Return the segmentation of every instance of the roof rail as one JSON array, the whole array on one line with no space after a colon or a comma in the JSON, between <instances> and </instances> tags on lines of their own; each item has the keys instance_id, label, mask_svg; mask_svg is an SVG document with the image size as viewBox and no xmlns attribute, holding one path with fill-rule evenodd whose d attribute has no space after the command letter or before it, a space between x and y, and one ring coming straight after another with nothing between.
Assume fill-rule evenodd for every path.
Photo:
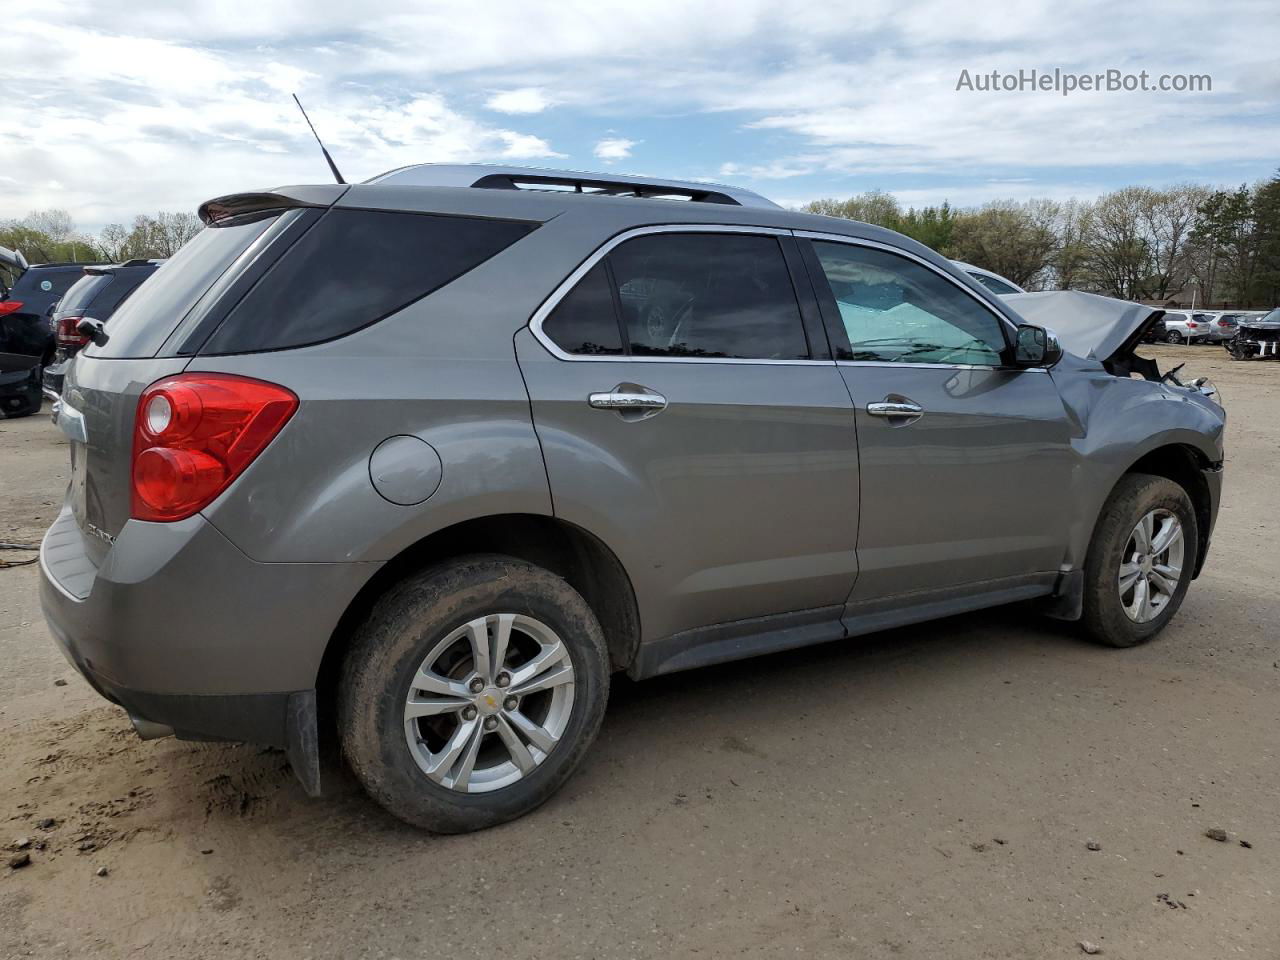
<instances>
[{"instance_id":1,"label":"roof rail","mask_svg":"<svg viewBox=\"0 0 1280 960\"><path fill-rule=\"evenodd\" d=\"M532 167L514 167L480 164L416 164L392 170L370 179L367 183L395 183L403 185L505 189L555 190L587 195L626 196L648 199L672 199L743 206L777 208L776 204L760 195L742 188L718 184Z\"/></svg>"}]
</instances>

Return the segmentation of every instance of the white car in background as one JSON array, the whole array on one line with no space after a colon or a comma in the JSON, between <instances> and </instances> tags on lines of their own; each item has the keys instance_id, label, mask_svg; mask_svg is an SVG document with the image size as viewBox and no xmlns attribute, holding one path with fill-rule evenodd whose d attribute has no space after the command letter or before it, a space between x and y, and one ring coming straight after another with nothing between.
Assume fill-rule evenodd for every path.
<instances>
[{"instance_id":1,"label":"white car in background","mask_svg":"<svg viewBox=\"0 0 1280 960\"><path fill-rule=\"evenodd\" d=\"M1165 328L1165 341L1171 344L1196 343L1207 341L1212 336L1211 315L1204 313L1192 313L1188 311L1166 311L1163 317Z\"/></svg>"},{"instance_id":2,"label":"white car in background","mask_svg":"<svg viewBox=\"0 0 1280 960\"><path fill-rule=\"evenodd\" d=\"M950 261L993 293L1000 295L1005 295L1026 293L1027 291L1007 278L988 270L956 260Z\"/></svg>"}]
</instances>

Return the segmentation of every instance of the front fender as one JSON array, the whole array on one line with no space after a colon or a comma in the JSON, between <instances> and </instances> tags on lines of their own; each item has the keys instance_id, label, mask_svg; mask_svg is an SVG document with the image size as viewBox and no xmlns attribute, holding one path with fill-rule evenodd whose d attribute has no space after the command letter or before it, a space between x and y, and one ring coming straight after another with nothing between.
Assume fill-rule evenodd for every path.
<instances>
[{"instance_id":1,"label":"front fender","mask_svg":"<svg viewBox=\"0 0 1280 960\"><path fill-rule=\"evenodd\" d=\"M1083 565L1100 511L1121 477L1145 457L1162 448L1179 447L1192 450L1201 468L1222 462L1225 414L1221 407L1192 390L1141 380L1115 377L1099 367L1096 371L1077 368L1074 376L1055 375L1067 414L1074 424L1071 445L1074 456L1074 499L1066 563L1074 568Z\"/></svg>"}]
</instances>

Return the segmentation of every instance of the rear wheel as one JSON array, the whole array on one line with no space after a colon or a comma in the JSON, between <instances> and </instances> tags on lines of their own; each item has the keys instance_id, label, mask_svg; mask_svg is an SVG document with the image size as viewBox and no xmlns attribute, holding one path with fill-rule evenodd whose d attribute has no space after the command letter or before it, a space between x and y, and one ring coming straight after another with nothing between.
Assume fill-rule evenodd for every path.
<instances>
[{"instance_id":1,"label":"rear wheel","mask_svg":"<svg viewBox=\"0 0 1280 960\"><path fill-rule=\"evenodd\" d=\"M569 584L544 569L510 558L478 555L427 570L401 583L382 598L358 633L345 661L339 699L339 716L344 753L366 790L393 814L410 823L440 833L468 832L514 819L544 802L573 772L599 729L608 695L609 665L603 633L589 606Z\"/></svg>"},{"instance_id":2,"label":"rear wheel","mask_svg":"<svg viewBox=\"0 0 1280 960\"><path fill-rule=\"evenodd\" d=\"M1175 330L1169 330L1165 336L1166 342L1173 344L1181 344L1184 339L1181 333Z\"/></svg>"},{"instance_id":3,"label":"rear wheel","mask_svg":"<svg viewBox=\"0 0 1280 960\"><path fill-rule=\"evenodd\" d=\"M1086 561L1083 624L1094 639L1111 646L1129 647L1150 639L1167 625L1183 601L1197 560L1198 536L1195 512L1185 489L1166 478L1142 474L1130 474L1123 477L1101 512Z\"/></svg>"}]
</instances>

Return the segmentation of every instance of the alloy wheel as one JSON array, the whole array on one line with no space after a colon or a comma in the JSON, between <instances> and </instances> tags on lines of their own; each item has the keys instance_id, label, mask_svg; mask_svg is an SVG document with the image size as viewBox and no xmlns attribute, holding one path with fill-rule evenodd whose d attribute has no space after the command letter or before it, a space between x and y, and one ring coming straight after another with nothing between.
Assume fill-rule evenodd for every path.
<instances>
[{"instance_id":1,"label":"alloy wheel","mask_svg":"<svg viewBox=\"0 0 1280 960\"><path fill-rule=\"evenodd\" d=\"M404 727L410 751L421 770L435 783L461 793L482 793L504 788L526 777L553 752L568 726L574 699L574 668L567 647L549 626L531 617L512 613L496 613L474 619L448 634L428 653L413 678L404 709Z\"/></svg>"},{"instance_id":2,"label":"alloy wheel","mask_svg":"<svg viewBox=\"0 0 1280 960\"><path fill-rule=\"evenodd\" d=\"M1185 541L1182 523L1173 513L1165 509L1155 509L1143 515L1130 534L1123 551L1118 573L1118 589L1122 605L1128 617L1136 623L1146 623L1158 617L1172 599L1183 576Z\"/></svg>"}]
</instances>

